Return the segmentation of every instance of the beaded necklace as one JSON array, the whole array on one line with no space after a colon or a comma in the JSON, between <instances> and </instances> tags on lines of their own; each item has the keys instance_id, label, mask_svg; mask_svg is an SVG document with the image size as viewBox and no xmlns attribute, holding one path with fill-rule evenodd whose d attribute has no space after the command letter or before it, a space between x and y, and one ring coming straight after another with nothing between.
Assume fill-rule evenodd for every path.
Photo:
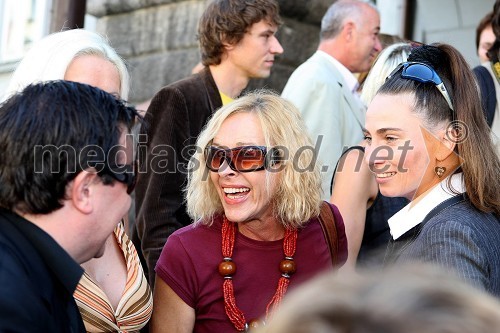
<instances>
[{"instance_id":1,"label":"beaded necklace","mask_svg":"<svg viewBox=\"0 0 500 333\"><path fill-rule=\"evenodd\" d=\"M232 278L236 271L236 265L232 260L236 231L235 223L229 222L224 215L222 227L222 249L223 261L219 264L218 271L224 277L223 288L223 293L225 310L228 317L238 331L247 331L251 328L258 327L261 323L257 320L251 320L248 324L243 313L237 306L234 293ZM266 307L266 320L271 312L273 312L279 305L288 287L290 277L296 270L296 266L293 258L296 248L296 243L298 234L296 229L286 229L283 242L284 258L280 263L279 268L281 273L276 292Z\"/></svg>"}]
</instances>

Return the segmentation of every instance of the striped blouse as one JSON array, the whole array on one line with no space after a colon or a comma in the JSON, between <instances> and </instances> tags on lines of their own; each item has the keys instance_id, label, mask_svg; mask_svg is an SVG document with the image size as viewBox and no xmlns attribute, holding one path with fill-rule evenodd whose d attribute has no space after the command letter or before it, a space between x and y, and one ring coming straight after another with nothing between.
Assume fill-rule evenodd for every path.
<instances>
[{"instance_id":1,"label":"striped blouse","mask_svg":"<svg viewBox=\"0 0 500 333\"><path fill-rule=\"evenodd\" d=\"M87 332L137 332L144 327L151 317L153 305L151 290L144 274L136 249L126 234L122 223L119 223L114 232L118 243L123 251L127 268L127 279L124 291L118 305L117 309L113 310L112 306L104 292L94 280L85 272L78 285L74 295L77 304L83 319L85 326Z\"/></svg>"}]
</instances>

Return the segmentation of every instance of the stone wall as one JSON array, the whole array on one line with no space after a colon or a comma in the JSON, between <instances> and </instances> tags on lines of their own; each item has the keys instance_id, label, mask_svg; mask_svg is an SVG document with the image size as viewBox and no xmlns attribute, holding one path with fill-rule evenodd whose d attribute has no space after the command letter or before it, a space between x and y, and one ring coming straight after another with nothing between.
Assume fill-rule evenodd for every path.
<instances>
[{"instance_id":1,"label":"stone wall","mask_svg":"<svg viewBox=\"0 0 500 333\"><path fill-rule=\"evenodd\" d=\"M209 0L87 0L87 12L97 18L96 28L97 32L106 35L111 43L128 62L132 78L131 102L139 102L149 99L164 85L189 75L192 69L199 61L199 53L196 38L197 22ZM333 0L279 0L281 13L284 23L277 35L286 52L276 60L271 77L250 82L250 89L265 87L280 92L294 68L308 58L316 49L318 42L320 19Z\"/></svg>"}]
</instances>

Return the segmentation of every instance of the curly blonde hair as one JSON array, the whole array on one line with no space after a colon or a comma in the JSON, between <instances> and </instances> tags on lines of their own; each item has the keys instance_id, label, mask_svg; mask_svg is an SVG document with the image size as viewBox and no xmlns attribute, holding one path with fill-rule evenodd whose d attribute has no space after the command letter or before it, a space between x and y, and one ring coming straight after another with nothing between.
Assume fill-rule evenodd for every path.
<instances>
[{"instance_id":1,"label":"curly blonde hair","mask_svg":"<svg viewBox=\"0 0 500 333\"><path fill-rule=\"evenodd\" d=\"M195 152L190 161L190 170L186 190L187 210L191 217L198 223L209 225L213 222L214 215L223 214L223 207L215 187L209 178L209 171L205 163L204 148L211 143L224 121L231 115L246 112L255 114L260 121L265 139L266 146L278 148L282 153L279 171L281 173L273 203L274 216L287 228L298 228L314 217L319 215L321 199L320 174L313 145L299 112L293 104L268 90L257 90L246 95L219 109L211 118L198 138ZM273 171L266 170L267 176Z\"/></svg>"}]
</instances>

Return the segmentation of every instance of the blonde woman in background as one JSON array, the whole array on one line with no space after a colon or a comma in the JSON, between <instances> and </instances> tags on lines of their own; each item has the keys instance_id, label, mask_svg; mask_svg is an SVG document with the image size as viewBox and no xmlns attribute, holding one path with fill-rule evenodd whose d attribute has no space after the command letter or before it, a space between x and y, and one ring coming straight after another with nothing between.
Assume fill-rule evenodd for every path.
<instances>
[{"instance_id":1,"label":"blonde woman in background","mask_svg":"<svg viewBox=\"0 0 500 333\"><path fill-rule=\"evenodd\" d=\"M411 51L412 47L411 43L405 42L400 42L388 46L381 51L372 66L363 84L363 87L360 94L362 100L367 106L371 102L377 91L384 82L393 69L402 62L406 61Z\"/></svg>"},{"instance_id":2,"label":"blonde woman in background","mask_svg":"<svg viewBox=\"0 0 500 333\"><path fill-rule=\"evenodd\" d=\"M119 331L136 332L146 325L152 314L152 294L140 263L136 249L128 237L122 220L117 225L114 231L106 241L103 257L93 259L81 265L85 272L74 294L78 306L88 332L102 332ZM14 72L7 90L6 97L34 82L64 79L87 84L97 87L122 99L127 100L130 86L129 81L129 73L123 60L103 37L95 33L80 29L54 33L35 43L22 60ZM132 141L124 148L128 151L132 149Z\"/></svg>"}]
</instances>

